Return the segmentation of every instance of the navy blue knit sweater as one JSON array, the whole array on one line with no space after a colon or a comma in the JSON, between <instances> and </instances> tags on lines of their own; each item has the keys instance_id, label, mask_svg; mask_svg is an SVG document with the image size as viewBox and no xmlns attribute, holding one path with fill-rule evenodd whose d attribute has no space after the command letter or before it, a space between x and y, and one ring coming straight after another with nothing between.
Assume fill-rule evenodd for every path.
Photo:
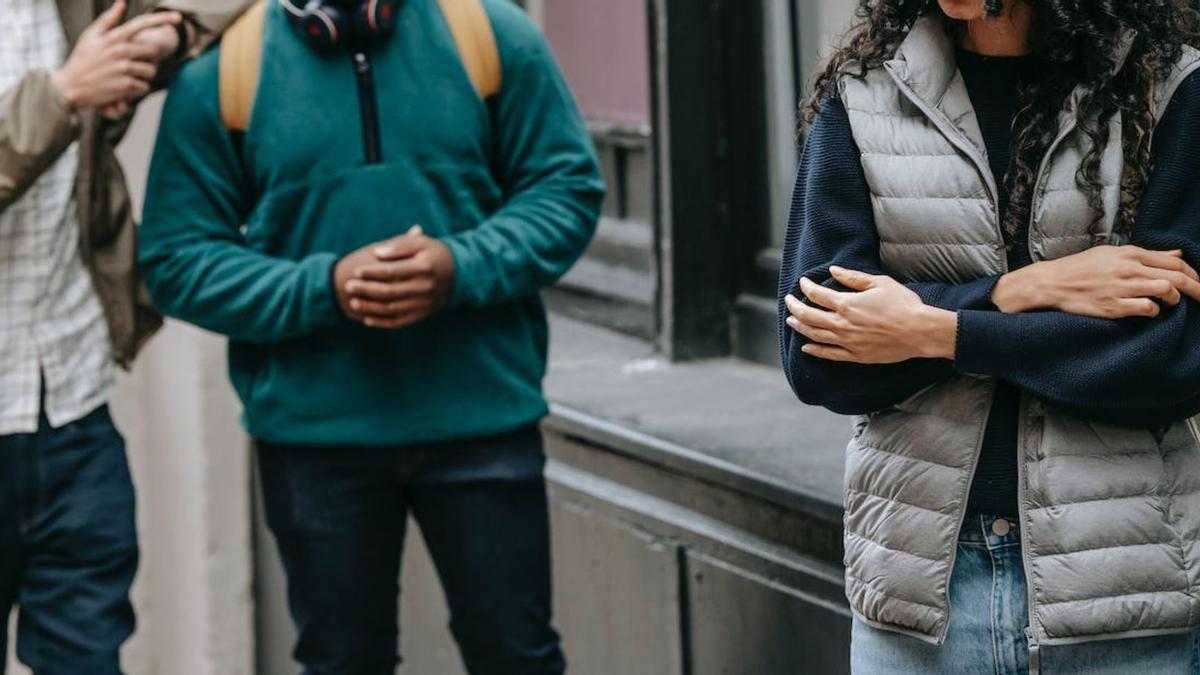
<instances>
[{"instance_id":1,"label":"navy blue knit sweater","mask_svg":"<svg viewBox=\"0 0 1200 675\"><path fill-rule=\"evenodd\" d=\"M968 507L975 511L1011 516L1016 514L1017 402L1021 389L1072 414L1109 423L1155 428L1200 412L1200 305L1190 299L1152 319L1102 320L1049 311L1004 315L990 302L997 275L962 284L906 282L927 304L959 313L956 360L917 359L894 365L865 365L828 362L805 355L799 348L807 341L781 323L787 310L780 303L782 360L789 381L800 400L844 414L862 414L885 409L958 372L996 377L999 382ZM780 295L795 292L800 276L835 287L827 268L833 265L884 275L866 178L845 109L838 100L828 100L810 131L795 186L781 272ZM1200 152L1200 74L1191 76L1177 92L1154 138L1154 166L1134 231L1133 243L1152 250L1183 249L1189 263L1200 267ZM991 59L960 53L960 66L978 115L998 184L1007 165L1014 88L1019 59ZM1022 245L1010 248L1011 269L1030 263Z\"/></svg>"}]
</instances>

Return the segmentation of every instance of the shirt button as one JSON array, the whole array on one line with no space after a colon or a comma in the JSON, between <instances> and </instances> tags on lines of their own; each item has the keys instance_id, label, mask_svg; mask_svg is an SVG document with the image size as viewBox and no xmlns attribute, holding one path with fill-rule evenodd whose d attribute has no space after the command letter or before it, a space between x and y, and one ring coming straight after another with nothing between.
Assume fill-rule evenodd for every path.
<instances>
[{"instance_id":1,"label":"shirt button","mask_svg":"<svg viewBox=\"0 0 1200 675\"><path fill-rule=\"evenodd\" d=\"M1008 520L1003 518L998 518L992 522L992 530L995 535L999 537L1005 537L1012 531L1012 525Z\"/></svg>"}]
</instances>

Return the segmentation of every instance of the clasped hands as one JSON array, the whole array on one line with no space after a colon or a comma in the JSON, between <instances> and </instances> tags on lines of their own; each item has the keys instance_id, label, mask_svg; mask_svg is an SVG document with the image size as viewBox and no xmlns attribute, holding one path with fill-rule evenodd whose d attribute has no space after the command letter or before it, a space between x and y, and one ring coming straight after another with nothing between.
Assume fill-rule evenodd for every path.
<instances>
[{"instance_id":1,"label":"clasped hands","mask_svg":"<svg viewBox=\"0 0 1200 675\"><path fill-rule=\"evenodd\" d=\"M136 102L148 94L162 64L179 49L180 35L177 27L183 20L181 13L168 11L143 14L121 24L127 9L125 0L119 0L95 20L81 35L65 64L51 76L51 80L73 110L94 109L103 117L114 120L129 114Z\"/></svg>"},{"instance_id":2,"label":"clasped hands","mask_svg":"<svg viewBox=\"0 0 1200 675\"><path fill-rule=\"evenodd\" d=\"M455 263L449 248L437 239L426 236L420 226L414 226L406 234L361 248L341 259L334 268L334 285L339 306L347 317L372 328L399 329L423 321L447 305L453 292L455 280Z\"/></svg>"},{"instance_id":3,"label":"clasped hands","mask_svg":"<svg viewBox=\"0 0 1200 675\"><path fill-rule=\"evenodd\" d=\"M821 359L868 364L896 363L915 358L954 358L957 333L957 313L925 305L917 294L889 276L868 274L831 266L832 278L850 290L842 293L802 278L799 288L810 303L806 304L793 295L786 296L788 327L811 341L801 346L804 353ZM1183 259L1182 251L1158 252L1134 246L1102 246L1052 261L1039 262L1001 276L990 297L997 310L1008 313L1051 310L1104 319L1158 316L1164 307L1174 307L1187 298L1200 302L1200 274Z\"/></svg>"}]
</instances>

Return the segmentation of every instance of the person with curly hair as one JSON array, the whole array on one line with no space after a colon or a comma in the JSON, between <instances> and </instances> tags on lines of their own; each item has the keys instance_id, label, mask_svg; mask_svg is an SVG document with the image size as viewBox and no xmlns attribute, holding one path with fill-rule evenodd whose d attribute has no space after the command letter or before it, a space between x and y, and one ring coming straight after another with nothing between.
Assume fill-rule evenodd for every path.
<instances>
[{"instance_id":1,"label":"person with curly hair","mask_svg":"<svg viewBox=\"0 0 1200 675\"><path fill-rule=\"evenodd\" d=\"M856 24L819 76L804 118L810 125L795 189L780 282L781 352L788 380L801 401L857 417L847 453L845 488L845 587L854 615L851 662L854 673L1192 673L1197 664L1195 632L1200 622L1200 255L1200 50L1200 15L1184 0L860 0Z\"/></svg>"}]
</instances>

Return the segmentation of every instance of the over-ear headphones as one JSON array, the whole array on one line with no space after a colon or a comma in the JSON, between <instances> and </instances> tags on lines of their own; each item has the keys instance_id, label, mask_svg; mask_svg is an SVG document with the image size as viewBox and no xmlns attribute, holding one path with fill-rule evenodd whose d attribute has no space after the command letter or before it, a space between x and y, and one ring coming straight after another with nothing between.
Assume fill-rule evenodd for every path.
<instances>
[{"instance_id":1,"label":"over-ear headphones","mask_svg":"<svg viewBox=\"0 0 1200 675\"><path fill-rule=\"evenodd\" d=\"M390 34L394 29L398 6L404 0L307 0L301 8L292 0L280 0L283 8L291 21L314 46L326 48L342 44L352 38L368 39L377 36Z\"/></svg>"}]
</instances>

